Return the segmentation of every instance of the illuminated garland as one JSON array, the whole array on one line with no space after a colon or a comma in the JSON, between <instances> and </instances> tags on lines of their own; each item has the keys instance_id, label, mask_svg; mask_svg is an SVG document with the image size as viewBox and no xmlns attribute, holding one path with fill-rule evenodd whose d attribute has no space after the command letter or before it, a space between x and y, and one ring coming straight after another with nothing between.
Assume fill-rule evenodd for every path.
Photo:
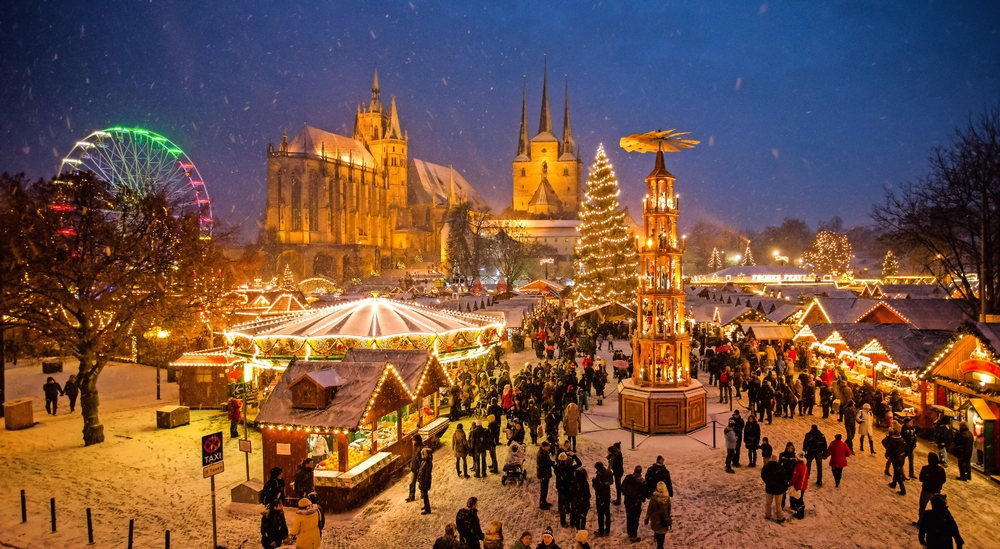
<instances>
[{"instance_id":1,"label":"illuminated garland","mask_svg":"<svg viewBox=\"0 0 1000 549\"><path fill-rule=\"evenodd\" d=\"M883 276L893 276L899 273L899 262L891 250L888 250L884 259L882 267Z\"/></svg>"},{"instance_id":2,"label":"illuminated garland","mask_svg":"<svg viewBox=\"0 0 1000 549\"><path fill-rule=\"evenodd\" d=\"M755 266L755 260L754 260L750 245L750 241L748 239L746 248L743 255L742 266Z\"/></svg>"},{"instance_id":3,"label":"illuminated garland","mask_svg":"<svg viewBox=\"0 0 1000 549\"><path fill-rule=\"evenodd\" d=\"M723 262L721 254L717 248L713 248L708 264L708 269L711 271L716 271L721 270L723 266Z\"/></svg>"},{"instance_id":4,"label":"illuminated garland","mask_svg":"<svg viewBox=\"0 0 1000 549\"><path fill-rule=\"evenodd\" d=\"M581 223L578 229L580 236L574 249L574 256L576 271L574 292L576 307L581 310L615 302L629 303L635 300L638 259L635 249L635 243L625 224L625 210L621 209L617 198L620 193L616 177L601 145L598 149L594 164L588 177L584 201L579 216Z\"/></svg>"},{"instance_id":5,"label":"illuminated garland","mask_svg":"<svg viewBox=\"0 0 1000 549\"><path fill-rule=\"evenodd\" d=\"M831 231L819 231L807 251L803 254L803 258L806 263L812 266L813 270L820 273L837 275L848 272L852 248L846 234L840 235Z\"/></svg>"}]
</instances>

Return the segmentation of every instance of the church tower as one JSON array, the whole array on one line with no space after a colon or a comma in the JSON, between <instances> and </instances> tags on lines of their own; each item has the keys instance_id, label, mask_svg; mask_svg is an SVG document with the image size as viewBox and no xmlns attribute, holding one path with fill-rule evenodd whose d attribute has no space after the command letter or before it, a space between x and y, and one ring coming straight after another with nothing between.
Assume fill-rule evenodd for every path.
<instances>
[{"instance_id":1,"label":"church tower","mask_svg":"<svg viewBox=\"0 0 1000 549\"><path fill-rule=\"evenodd\" d=\"M512 185L513 195L512 210L533 216L572 219L576 218L583 194L582 185L583 166L577 155L576 145L572 138L567 80L562 142L553 133L547 83L547 58L544 64L542 99L538 133L529 140L527 126L526 84L522 99L522 112L517 153L512 163Z\"/></svg>"},{"instance_id":2,"label":"church tower","mask_svg":"<svg viewBox=\"0 0 1000 549\"><path fill-rule=\"evenodd\" d=\"M407 202L407 185L408 135L401 131L395 98L392 95L388 111L384 107L381 100L377 69L376 68L372 88L372 98L367 107L359 104L355 124L354 138L366 145L378 164L383 176L382 184L388 187L388 208L405 209Z\"/></svg>"}]
</instances>

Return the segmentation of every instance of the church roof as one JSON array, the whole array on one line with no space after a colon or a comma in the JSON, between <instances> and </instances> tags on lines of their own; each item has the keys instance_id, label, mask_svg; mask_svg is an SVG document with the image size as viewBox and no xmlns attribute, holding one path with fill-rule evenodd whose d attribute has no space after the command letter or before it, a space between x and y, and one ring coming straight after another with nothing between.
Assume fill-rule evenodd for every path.
<instances>
[{"instance_id":1,"label":"church roof","mask_svg":"<svg viewBox=\"0 0 1000 549\"><path fill-rule=\"evenodd\" d=\"M541 132L531 139L532 142L558 142L557 138L551 133L547 131Z\"/></svg>"},{"instance_id":2,"label":"church roof","mask_svg":"<svg viewBox=\"0 0 1000 549\"><path fill-rule=\"evenodd\" d=\"M408 170L408 201L411 205L418 204L447 205L452 183L454 183L454 191L456 199L467 201L475 207L490 208L488 203L457 170L418 159L411 159Z\"/></svg>"},{"instance_id":3,"label":"church roof","mask_svg":"<svg viewBox=\"0 0 1000 549\"><path fill-rule=\"evenodd\" d=\"M561 202L553 188L546 178L543 178L529 202L528 207L537 207L541 206L561 208Z\"/></svg>"},{"instance_id":4,"label":"church roof","mask_svg":"<svg viewBox=\"0 0 1000 549\"><path fill-rule=\"evenodd\" d=\"M338 153L342 161L349 161L353 159L354 163L375 166L374 158L362 143L351 138L331 133L307 125L288 143L288 153L306 154L319 157L325 152L327 158L334 159Z\"/></svg>"}]
</instances>

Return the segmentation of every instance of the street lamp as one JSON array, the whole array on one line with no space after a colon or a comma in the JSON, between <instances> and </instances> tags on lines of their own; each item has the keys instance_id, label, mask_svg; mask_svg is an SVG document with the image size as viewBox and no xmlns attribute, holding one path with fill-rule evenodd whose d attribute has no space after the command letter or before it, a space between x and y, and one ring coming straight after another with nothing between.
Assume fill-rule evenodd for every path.
<instances>
[{"instance_id":1,"label":"street lamp","mask_svg":"<svg viewBox=\"0 0 1000 549\"><path fill-rule=\"evenodd\" d=\"M153 327L143 335L146 339L151 341L155 339L161 342L170 336L170 332L160 327ZM156 399L161 401L161 368L160 363L162 356L155 357L156 379ZM163 350L158 348L161 352Z\"/></svg>"}]
</instances>

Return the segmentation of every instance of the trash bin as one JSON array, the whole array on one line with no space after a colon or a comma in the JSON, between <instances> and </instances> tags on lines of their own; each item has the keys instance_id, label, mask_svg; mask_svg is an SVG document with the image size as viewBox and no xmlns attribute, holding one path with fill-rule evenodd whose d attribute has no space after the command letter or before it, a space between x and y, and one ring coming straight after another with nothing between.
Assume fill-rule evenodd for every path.
<instances>
[{"instance_id":1,"label":"trash bin","mask_svg":"<svg viewBox=\"0 0 1000 549\"><path fill-rule=\"evenodd\" d=\"M19 430L28 428L34 425L33 416L32 399L28 398L23 398L4 402L4 416L5 428L8 430Z\"/></svg>"}]
</instances>

